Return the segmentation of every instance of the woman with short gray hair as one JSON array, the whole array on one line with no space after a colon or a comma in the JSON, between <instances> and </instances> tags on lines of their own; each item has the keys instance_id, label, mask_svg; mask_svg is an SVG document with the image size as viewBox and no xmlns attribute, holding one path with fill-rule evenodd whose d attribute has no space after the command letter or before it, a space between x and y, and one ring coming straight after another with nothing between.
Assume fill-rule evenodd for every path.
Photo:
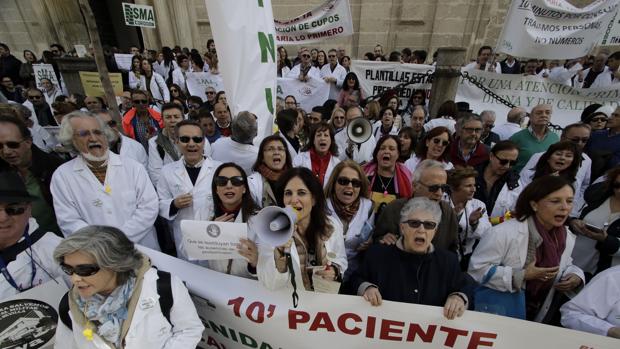
<instances>
[{"instance_id":1,"label":"woman with short gray hair","mask_svg":"<svg viewBox=\"0 0 620 349\"><path fill-rule=\"evenodd\" d=\"M374 306L380 305L385 300L443 307L443 315L450 320L461 316L467 308L475 284L472 278L465 273L461 272L457 255L446 250L433 246L432 242L442 215L439 203L424 197L413 197L401 210L400 224L401 238L393 245L379 244L372 245L368 250L362 265L352 276L350 287Z\"/></svg>"},{"instance_id":2,"label":"woman with short gray hair","mask_svg":"<svg viewBox=\"0 0 620 349\"><path fill-rule=\"evenodd\" d=\"M54 252L54 258L66 274L70 276L73 286L59 306L60 319L56 333L55 348L149 348L191 348L196 346L202 337L203 326L187 290L180 280L153 268L148 257L139 252L123 232L114 227L93 225L82 228L61 242ZM172 305L167 315L164 309L164 303ZM164 287L169 288L169 292L159 294Z\"/></svg>"}]
</instances>

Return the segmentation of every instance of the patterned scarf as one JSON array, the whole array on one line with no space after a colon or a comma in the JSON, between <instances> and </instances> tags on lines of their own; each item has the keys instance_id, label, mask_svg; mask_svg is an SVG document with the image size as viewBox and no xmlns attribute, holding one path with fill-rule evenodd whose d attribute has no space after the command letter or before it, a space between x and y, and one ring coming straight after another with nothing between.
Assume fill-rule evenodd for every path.
<instances>
[{"instance_id":1,"label":"patterned scarf","mask_svg":"<svg viewBox=\"0 0 620 349\"><path fill-rule=\"evenodd\" d=\"M284 169L278 171L270 169L270 168L263 163L262 164L261 163L257 169L257 170L263 177L272 182L276 182L280 177L287 169L288 168L282 168Z\"/></svg>"},{"instance_id":2,"label":"patterned scarf","mask_svg":"<svg viewBox=\"0 0 620 349\"><path fill-rule=\"evenodd\" d=\"M360 201L361 201L359 196L354 202L348 205L342 204L335 196L331 198L331 201L335 212L341 220L348 224L356 214L358 210L360 205Z\"/></svg>"},{"instance_id":3,"label":"patterned scarf","mask_svg":"<svg viewBox=\"0 0 620 349\"><path fill-rule=\"evenodd\" d=\"M170 138L166 136L163 134L163 130L159 130L158 133L157 137L155 141L156 144L162 147L162 149L174 160L172 161L176 161L180 159L180 155L178 150L176 146L171 142Z\"/></svg>"},{"instance_id":4,"label":"patterned scarf","mask_svg":"<svg viewBox=\"0 0 620 349\"><path fill-rule=\"evenodd\" d=\"M136 281L136 277L130 277L127 282L116 288L108 297L98 294L96 294L89 299L84 299L80 296L77 297L76 302L88 321L97 325L96 331L101 337L117 346L120 346L120 340L121 328L123 321L127 319L128 314L127 305L131 296L132 296Z\"/></svg>"}]
</instances>

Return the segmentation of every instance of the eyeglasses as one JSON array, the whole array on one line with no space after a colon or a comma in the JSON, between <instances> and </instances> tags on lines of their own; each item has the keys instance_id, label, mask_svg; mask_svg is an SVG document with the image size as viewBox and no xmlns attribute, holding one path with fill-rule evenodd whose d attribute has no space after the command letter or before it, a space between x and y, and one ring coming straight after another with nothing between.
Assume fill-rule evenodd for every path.
<instances>
[{"instance_id":1,"label":"eyeglasses","mask_svg":"<svg viewBox=\"0 0 620 349\"><path fill-rule=\"evenodd\" d=\"M227 185L229 181L230 181L233 186L237 187L244 186L244 178L241 176L226 177L224 176L218 176L214 178L214 182L216 186L218 186L222 187Z\"/></svg>"},{"instance_id":2,"label":"eyeglasses","mask_svg":"<svg viewBox=\"0 0 620 349\"><path fill-rule=\"evenodd\" d=\"M337 180L338 185L347 186L350 184L355 188L359 188L362 186L362 182L358 179L352 179L344 177L338 177Z\"/></svg>"},{"instance_id":3,"label":"eyeglasses","mask_svg":"<svg viewBox=\"0 0 620 349\"><path fill-rule=\"evenodd\" d=\"M42 98L42 96L36 95L34 96L30 95L29 94L28 99L33 99L37 100Z\"/></svg>"},{"instance_id":4,"label":"eyeglasses","mask_svg":"<svg viewBox=\"0 0 620 349\"><path fill-rule=\"evenodd\" d=\"M111 120L107 122L107 125L110 127L115 127L117 126L117 122L115 120Z\"/></svg>"},{"instance_id":5,"label":"eyeglasses","mask_svg":"<svg viewBox=\"0 0 620 349\"><path fill-rule=\"evenodd\" d=\"M428 189L429 192L434 193L441 189L443 192L447 192L450 190L450 186L447 184L441 184L431 185L427 185L421 182L418 182Z\"/></svg>"},{"instance_id":6,"label":"eyeglasses","mask_svg":"<svg viewBox=\"0 0 620 349\"><path fill-rule=\"evenodd\" d=\"M512 166L516 165L517 161L518 160L515 160L503 159L494 154L495 158L497 158L498 162L503 166L507 165Z\"/></svg>"},{"instance_id":7,"label":"eyeglasses","mask_svg":"<svg viewBox=\"0 0 620 349\"><path fill-rule=\"evenodd\" d=\"M620 182L614 182L612 186L614 190L615 189L620 189ZM8 212L7 213L8 215Z\"/></svg>"},{"instance_id":8,"label":"eyeglasses","mask_svg":"<svg viewBox=\"0 0 620 349\"><path fill-rule=\"evenodd\" d=\"M81 277L86 277L91 276L99 272L101 268L95 264L85 264L74 266L70 266L62 262L60 265L63 272L70 276L75 274Z\"/></svg>"},{"instance_id":9,"label":"eyeglasses","mask_svg":"<svg viewBox=\"0 0 620 349\"><path fill-rule=\"evenodd\" d=\"M440 138L433 138L432 140L434 144L440 144L440 142L443 147L447 147L450 143L449 141L438 139Z\"/></svg>"},{"instance_id":10,"label":"eyeglasses","mask_svg":"<svg viewBox=\"0 0 620 349\"><path fill-rule=\"evenodd\" d=\"M481 128L463 128L463 130L468 132L471 133L482 133L483 129Z\"/></svg>"},{"instance_id":11,"label":"eyeglasses","mask_svg":"<svg viewBox=\"0 0 620 349\"><path fill-rule=\"evenodd\" d=\"M312 57L308 54L304 54L300 56L303 58L308 58Z\"/></svg>"},{"instance_id":12,"label":"eyeglasses","mask_svg":"<svg viewBox=\"0 0 620 349\"><path fill-rule=\"evenodd\" d=\"M23 214L26 210L27 206L8 206L3 209L8 216L17 216Z\"/></svg>"},{"instance_id":13,"label":"eyeglasses","mask_svg":"<svg viewBox=\"0 0 620 349\"><path fill-rule=\"evenodd\" d=\"M94 130L80 130L75 132L75 136L76 135L81 138L84 138L92 136L91 135L96 137L100 137L103 135L103 131L96 129Z\"/></svg>"},{"instance_id":14,"label":"eyeglasses","mask_svg":"<svg viewBox=\"0 0 620 349\"><path fill-rule=\"evenodd\" d=\"M17 149L19 148L21 143L25 141L23 140L21 141L9 141L4 143L0 143L0 149L2 149L6 146L9 149Z\"/></svg>"},{"instance_id":15,"label":"eyeglasses","mask_svg":"<svg viewBox=\"0 0 620 349\"><path fill-rule=\"evenodd\" d=\"M328 55L328 58L336 58L336 55Z\"/></svg>"},{"instance_id":16,"label":"eyeglasses","mask_svg":"<svg viewBox=\"0 0 620 349\"><path fill-rule=\"evenodd\" d=\"M170 92L171 92L175 93L179 91L176 89L171 89Z\"/></svg>"},{"instance_id":17,"label":"eyeglasses","mask_svg":"<svg viewBox=\"0 0 620 349\"><path fill-rule=\"evenodd\" d=\"M401 222L405 224L406 224L410 227L416 229L414 228L418 228L421 226L425 227L424 228L424 229L429 230L435 229L437 227L437 223L432 221L422 221L415 219L410 219L412 220L408 220Z\"/></svg>"},{"instance_id":18,"label":"eyeglasses","mask_svg":"<svg viewBox=\"0 0 620 349\"><path fill-rule=\"evenodd\" d=\"M284 152L286 149L283 147L269 147L264 149L265 152L273 153L278 152Z\"/></svg>"},{"instance_id":19,"label":"eyeglasses","mask_svg":"<svg viewBox=\"0 0 620 349\"><path fill-rule=\"evenodd\" d=\"M591 119L591 122L607 122L608 120L607 118L603 117L596 117Z\"/></svg>"},{"instance_id":20,"label":"eyeglasses","mask_svg":"<svg viewBox=\"0 0 620 349\"><path fill-rule=\"evenodd\" d=\"M209 95L215 94L215 92L213 91L206 91L206 94Z\"/></svg>"},{"instance_id":21,"label":"eyeglasses","mask_svg":"<svg viewBox=\"0 0 620 349\"><path fill-rule=\"evenodd\" d=\"M191 140L195 143L198 144L203 142L204 141L204 137L196 136L191 137L189 136L180 136L178 140L182 143L189 143L191 138Z\"/></svg>"},{"instance_id":22,"label":"eyeglasses","mask_svg":"<svg viewBox=\"0 0 620 349\"><path fill-rule=\"evenodd\" d=\"M135 104L148 104L148 100L144 99L139 99L141 100L133 100L131 101Z\"/></svg>"},{"instance_id":23,"label":"eyeglasses","mask_svg":"<svg viewBox=\"0 0 620 349\"><path fill-rule=\"evenodd\" d=\"M570 138L569 140L574 143L582 143L586 144L589 140L589 137L584 137L582 138L577 137L573 138Z\"/></svg>"}]
</instances>

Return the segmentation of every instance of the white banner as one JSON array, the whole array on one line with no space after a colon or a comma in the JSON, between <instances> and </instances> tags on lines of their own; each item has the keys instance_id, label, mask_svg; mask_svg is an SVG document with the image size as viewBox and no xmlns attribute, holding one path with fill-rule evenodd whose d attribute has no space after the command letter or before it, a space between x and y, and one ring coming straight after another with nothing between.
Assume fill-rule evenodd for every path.
<instances>
[{"instance_id":1,"label":"white banner","mask_svg":"<svg viewBox=\"0 0 620 349\"><path fill-rule=\"evenodd\" d=\"M37 88L42 89L41 79L49 79L54 86L58 89L61 89L53 67L51 64L34 64L32 65L34 73Z\"/></svg>"},{"instance_id":2,"label":"white banner","mask_svg":"<svg viewBox=\"0 0 620 349\"><path fill-rule=\"evenodd\" d=\"M143 249L151 258L154 265L179 277L186 282L206 329L199 348L354 348L358 349L383 347L396 348L488 348L516 349L527 348L601 349L618 347L618 340L606 337L466 310L463 316L454 320L446 320L442 314L442 308L384 301L380 307L373 307L361 297L353 296L321 294L299 290L299 307L292 308L291 290L268 291L255 281L215 272L148 249Z\"/></svg>"},{"instance_id":3,"label":"white banner","mask_svg":"<svg viewBox=\"0 0 620 349\"><path fill-rule=\"evenodd\" d=\"M468 73L475 77L486 87L495 93L514 104L523 107L529 112L535 105L543 103L552 105L553 109L552 123L563 126L580 121L580 115L584 108L592 103L608 104L615 107L620 105L620 85L614 85L608 88L599 88L579 89L559 83L552 82L547 79L535 76L527 76L508 74L500 74L476 70ZM492 110L496 112L497 118L496 124L505 122L509 108L498 102L470 82L461 78L455 101L467 101L474 113L479 113L484 110Z\"/></svg>"},{"instance_id":4,"label":"white banner","mask_svg":"<svg viewBox=\"0 0 620 349\"><path fill-rule=\"evenodd\" d=\"M620 15L617 10L608 25L601 40L600 45L605 46L620 45Z\"/></svg>"},{"instance_id":5,"label":"white banner","mask_svg":"<svg viewBox=\"0 0 620 349\"><path fill-rule=\"evenodd\" d=\"M619 0L598 0L582 8L575 7L566 0L513 0L510 8L505 17L505 23L498 41L497 51L515 56L545 59L569 59L581 57L589 54L600 41L607 28L610 21L618 9Z\"/></svg>"},{"instance_id":6,"label":"white banner","mask_svg":"<svg viewBox=\"0 0 620 349\"><path fill-rule=\"evenodd\" d=\"M209 16L211 28L215 42L218 42L219 69L223 79L228 103L234 116L243 111L250 111L258 117L258 135L254 141L256 145L266 136L272 134L273 116L275 112L276 76L276 48L274 24L271 0L246 0L226 1L205 0Z\"/></svg>"},{"instance_id":7,"label":"white banner","mask_svg":"<svg viewBox=\"0 0 620 349\"><path fill-rule=\"evenodd\" d=\"M283 99L289 95L293 95L301 108L309 114L314 106L322 106L329 97L329 85L322 80L311 78L306 82L303 82L293 78L278 78L277 81L278 85L277 92L277 96Z\"/></svg>"},{"instance_id":8,"label":"white banner","mask_svg":"<svg viewBox=\"0 0 620 349\"><path fill-rule=\"evenodd\" d=\"M133 54L121 54L115 53L114 56L117 66L120 70L129 71L131 70Z\"/></svg>"},{"instance_id":9,"label":"white banner","mask_svg":"<svg viewBox=\"0 0 620 349\"><path fill-rule=\"evenodd\" d=\"M186 73L186 83L188 90L190 96L197 96L201 97L203 101L207 101L206 90L207 87L213 87L216 92L225 91L221 72L219 75L214 75L208 72L193 72L191 73ZM228 103L230 103L228 95L227 96Z\"/></svg>"},{"instance_id":10,"label":"white banner","mask_svg":"<svg viewBox=\"0 0 620 349\"><path fill-rule=\"evenodd\" d=\"M290 20L275 20L275 28L277 35L276 40L278 44L303 44L317 42L336 37L344 37L353 35L353 27L350 8L348 0L327 0L326 2L312 10L304 13Z\"/></svg>"},{"instance_id":11,"label":"white banner","mask_svg":"<svg viewBox=\"0 0 620 349\"><path fill-rule=\"evenodd\" d=\"M144 5L138 5L131 3L122 3L125 22L126 25L130 26L134 26L150 28L156 28L154 11L152 6Z\"/></svg>"}]
</instances>

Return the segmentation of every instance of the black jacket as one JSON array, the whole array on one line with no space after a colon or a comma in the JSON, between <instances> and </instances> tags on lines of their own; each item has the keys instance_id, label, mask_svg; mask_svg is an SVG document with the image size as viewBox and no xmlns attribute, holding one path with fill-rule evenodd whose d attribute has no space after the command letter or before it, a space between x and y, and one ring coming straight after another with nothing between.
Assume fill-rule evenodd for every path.
<instances>
[{"instance_id":1,"label":"black jacket","mask_svg":"<svg viewBox=\"0 0 620 349\"><path fill-rule=\"evenodd\" d=\"M4 57L0 57L0 76L10 76L15 86L16 85L21 84L21 79L19 73L22 62L14 56L9 54L8 56Z\"/></svg>"}]
</instances>

